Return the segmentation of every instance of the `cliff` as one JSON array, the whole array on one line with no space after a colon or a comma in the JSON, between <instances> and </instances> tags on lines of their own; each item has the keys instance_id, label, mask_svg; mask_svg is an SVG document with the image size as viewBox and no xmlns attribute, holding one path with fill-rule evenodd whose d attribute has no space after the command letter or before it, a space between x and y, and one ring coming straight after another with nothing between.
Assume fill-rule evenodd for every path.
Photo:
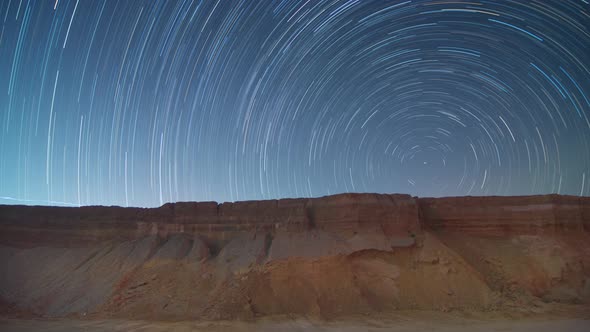
<instances>
[{"instance_id":1,"label":"cliff","mask_svg":"<svg viewBox=\"0 0 590 332\"><path fill-rule=\"evenodd\" d=\"M170 319L250 318L263 315L296 314L329 317L347 314L402 309L437 309L468 308L478 310L538 306L537 302L589 303L590 296L590 198L561 196L415 198L408 195L364 194L342 194L318 198L236 202L232 203L200 202L169 203L157 208L86 207L76 208L17 206L0 206L0 302L6 307L48 316L85 315Z\"/></svg>"},{"instance_id":2,"label":"cliff","mask_svg":"<svg viewBox=\"0 0 590 332\"><path fill-rule=\"evenodd\" d=\"M470 233L496 234L531 233L566 230L581 231L590 229L590 197L585 197L554 195L543 195L545 196L483 197L422 198L418 200L422 219L424 223L435 229L445 229Z\"/></svg>"},{"instance_id":3,"label":"cliff","mask_svg":"<svg viewBox=\"0 0 590 332\"><path fill-rule=\"evenodd\" d=\"M184 234L201 235L209 239L222 241L240 233L254 231L292 232L297 233L315 230L341 234L347 236L356 232L382 232L385 236L406 237L419 229L418 206L415 199L408 195L347 194L311 199L288 199L261 201L245 201L232 203L200 202L190 202L168 203L158 208L149 209L93 206L76 208L32 206L0 206L0 226L2 230L0 243L22 246L54 245L59 246L83 246L104 241L137 239L149 235L166 236L179 233Z\"/></svg>"}]
</instances>

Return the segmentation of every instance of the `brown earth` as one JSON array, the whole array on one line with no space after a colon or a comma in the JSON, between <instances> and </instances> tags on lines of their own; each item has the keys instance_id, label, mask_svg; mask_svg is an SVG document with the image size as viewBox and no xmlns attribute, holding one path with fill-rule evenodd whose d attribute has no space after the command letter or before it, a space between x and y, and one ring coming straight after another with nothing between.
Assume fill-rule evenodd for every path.
<instances>
[{"instance_id":1,"label":"brown earth","mask_svg":"<svg viewBox=\"0 0 590 332\"><path fill-rule=\"evenodd\" d=\"M494 313L548 314L564 306L571 309L574 317L588 318L590 302L590 199L570 196L417 198L406 195L344 194L312 199L292 199L228 203L175 203L152 209L109 207L60 208L52 207L0 206L0 313L5 316L29 316L110 319L175 320L249 320L288 315L313 319L339 319L352 315L371 315L413 310Z\"/></svg>"}]
</instances>

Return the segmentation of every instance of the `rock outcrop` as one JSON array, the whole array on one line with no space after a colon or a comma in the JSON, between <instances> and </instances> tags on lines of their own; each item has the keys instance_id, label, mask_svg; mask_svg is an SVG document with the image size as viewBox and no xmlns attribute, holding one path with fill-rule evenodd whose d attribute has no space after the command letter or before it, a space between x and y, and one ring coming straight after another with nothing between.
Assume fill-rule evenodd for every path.
<instances>
[{"instance_id":1,"label":"rock outcrop","mask_svg":"<svg viewBox=\"0 0 590 332\"><path fill-rule=\"evenodd\" d=\"M552 195L542 196L418 198L407 195L368 194L342 194L318 198L236 202L232 203L200 202L169 203L154 209L110 207L61 208L57 207L0 206L0 302L21 310L49 316L61 316L70 314L168 319L217 319L250 318L262 315L295 314L331 317L347 314L402 309L431 309L450 310L454 308L489 310L502 307L523 308L538 306L537 302L590 303L590 198Z\"/></svg>"},{"instance_id":2,"label":"rock outcrop","mask_svg":"<svg viewBox=\"0 0 590 332\"><path fill-rule=\"evenodd\" d=\"M519 196L507 197L503 196L483 197L418 198L422 221L434 229L445 229L470 233L497 234L532 233L563 230L590 231L590 197L585 197L554 195L544 195L542 196Z\"/></svg>"},{"instance_id":3,"label":"rock outcrop","mask_svg":"<svg viewBox=\"0 0 590 332\"><path fill-rule=\"evenodd\" d=\"M0 206L0 243L10 244L14 246L39 246L43 245L64 246L86 246L90 243L98 243L106 241L136 239L149 235L167 236L173 234L187 234L203 236L212 241L221 241L229 239L239 233L254 231L272 231L297 233L315 230L351 237L355 234L369 232L378 232L388 237L406 238L420 229L416 199L408 195L343 194L310 199L289 199L258 201L246 201L218 204L214 202L190 202L168 203L158 208L150 209L94 206L77 208L34 206Z\"/></svg>"}]
</instances>

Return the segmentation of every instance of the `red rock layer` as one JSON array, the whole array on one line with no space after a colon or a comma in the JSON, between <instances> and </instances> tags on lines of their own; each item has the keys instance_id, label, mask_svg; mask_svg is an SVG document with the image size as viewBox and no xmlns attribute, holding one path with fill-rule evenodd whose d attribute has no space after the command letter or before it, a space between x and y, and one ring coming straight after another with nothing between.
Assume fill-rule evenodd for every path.
<instances>
[{"instance_id":1,"label":"red rock layer","mask_svg":"<svg viewBox=\"0 0 590 332\"><path fill-rule=\"evenodd\" d=\"M558 230L567 230L586 231L590 230L590 198L584 197L553 195L546 195L542 196L486 197L458 197L436 198L423 198L419 199L421 218L426 226L439 230L447 230L494 235L505 235L511 233L529 233L548 232Z\"/></svg>"},{"instance_id":2,"label":"red rock layer","mask_svg":"<svg viewBox=\"0 0 590 332\"><path fill-rule=\"evenodd\" d=\"M0 243L27 246L52 245L77 246L109 240L126 240L140 238L146 235L166 235L178 233L198 234L215 239L226 239L242 231L279 229L292 232L300 232L313 229L331 232L352 234L369 231L378 231L388 236L402 237L418 233L422 224L434 229L443 229L500 235L512 232L527 233L560 229L573 230L590 230L590 198L586 197L551 195L539 196L416 198L406 195L366 194L342 194L317 198L235 202L218 204L214 202L188 202L170 203L152 209L92 206L77 208L29 206L0 206Z\"/></svg>"},{"instance_id":3,"label":"red rock layer","mask_svg":"<svg viewBox=\"0 0 590 332\"><path fill-rule=\"evenodd\" d=\"M0 206L0 243L22 246L60 245L65 246L83 246L101 241L138 239L146 235L166 236L177 233L197 234L213 239L226 239L244 231L282 230L292 232L301 232L313 229L330 232L351 234L375 230L388 236L407 237L419 231L418 206L414 197L407 195L366 194L341 194L317 198L235 202L218 204L214 202L191 202L169 203L153 209L90 206L81 208L25 206Z\"/></svg>"}]
</instances>

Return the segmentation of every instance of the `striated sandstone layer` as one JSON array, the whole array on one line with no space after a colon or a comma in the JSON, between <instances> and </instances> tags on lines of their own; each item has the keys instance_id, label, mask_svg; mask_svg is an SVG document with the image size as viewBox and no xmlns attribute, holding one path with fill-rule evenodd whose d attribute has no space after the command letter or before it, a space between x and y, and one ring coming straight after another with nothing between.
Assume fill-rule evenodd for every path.
<instances>
[{"instance_id":1,"label":"striated sandstone layer","mask_svg":"<svg viewBox=\"0 0 590 332\"><path fill-rule=\"evenodd\" d=\"M434 229L446 229L469 233L494 234L533 233L571 230L576 231L590 231L590 197L585 197L554 195L543 195L545 196L480 197L419 198L419 202L422 219Z\"/></svg>"},{"instance_id":2,"label":"striated sandstone layer","mask_svg":"<svg viewBox=\"0 0 590 332\"><path fill-rule=\"evenodd\" d=\"M293 314L329 318L352 314L393 311L399 309L535 310L557 302L587 306L590 302L590 198L557 196L417 198L406 195L366 194L342 194L318 198L236 202L232 203L198 202L170 203L154 209L110 207L60 208L56 207L0 206L0 310L48 316L83 315L140 319L247 319L259 316Z\"/></svg>"}]
</instances>

